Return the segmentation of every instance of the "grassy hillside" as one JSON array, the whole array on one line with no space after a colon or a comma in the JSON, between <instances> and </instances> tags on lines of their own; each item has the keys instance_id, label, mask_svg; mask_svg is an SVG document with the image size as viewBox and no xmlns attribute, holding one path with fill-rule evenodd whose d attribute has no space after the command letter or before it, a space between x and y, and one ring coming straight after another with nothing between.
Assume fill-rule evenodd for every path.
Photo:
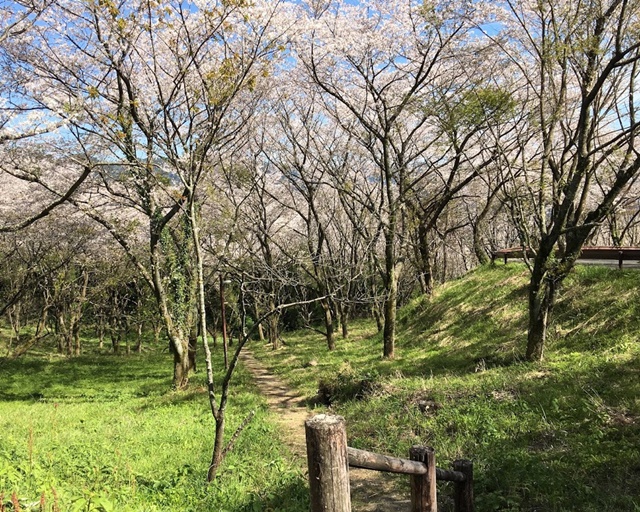
<instances>
[{"instance_id":1,"label":"grassy hillside","mask_svg":"<svg viewBox=\"0 0 640 512\"><path fill-rule=\"evenodd\" d=\"M256 392L248 375L240 370L230 402L228 431L229 436L252 408L257 410L256 417L243 433L224 465L215 483L209 486L204 483L212 446L214 429L201 373L196 376L189 391L180 394L171 390L171 356L158 350L146 354L119 357L96 353L70 359L38 353L16 360L0 359L0 510L13 511L12 495L17 499L23 511L56 512L76 511L107 512L229 511L282 510L297 512L308 507L306 484L300 467L292 465L290 453L284 447L262 399ZM88 340L85 348L92 349Z\"/></svg>"},{"instance_id":2,"label":"grassy hillside","mask_svg":"<svg viewBox=\"0 0 640 512\"><path fill-rule=\"evenodd\" d=\"M526 268L512 264L479 269L439 289L432 299L419 298L401 311L396 361L381 361L382 340L369 324L358 324L350 340L338 340L338 350L328 354L318 334L298 333L286 337L286 347L274 353L256 343L252 350L268 365L311 399L320 388L323 402L331 402L331 410L346 417L351 446L402 456L413 443L435 446L439 465L446 468L455 458L471 458L475 461L477 510L578 511L640 511L640 273L582 266L567 280L557 305L544 362L535 364L522 362L526 338ZM441 510L450 510L451 504L444 498Z\"/></svg>"}]
</instances>

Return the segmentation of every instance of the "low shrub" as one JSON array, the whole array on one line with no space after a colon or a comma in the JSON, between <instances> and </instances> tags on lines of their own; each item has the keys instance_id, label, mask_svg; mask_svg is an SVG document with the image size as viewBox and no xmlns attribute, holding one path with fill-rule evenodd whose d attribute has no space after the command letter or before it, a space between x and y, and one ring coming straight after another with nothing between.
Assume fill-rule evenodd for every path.
<instances>
[{"instance_id":1,"label":"low shrub","mask_svg":"<svg viewBox=\"0 0 640 512\"><path fill-rule=\"evenodd\" d=\"M328 406L337 403L341 403L353 400L362 400L374 395L382 393L384 388L379 375L377 371L371 371L361 372L353 369L349 363L345 363L341 367L337 374L329 378L324 378L320 379L318 387L318 393L316 399L318 403Z\"/></svg>"}]
</instances>

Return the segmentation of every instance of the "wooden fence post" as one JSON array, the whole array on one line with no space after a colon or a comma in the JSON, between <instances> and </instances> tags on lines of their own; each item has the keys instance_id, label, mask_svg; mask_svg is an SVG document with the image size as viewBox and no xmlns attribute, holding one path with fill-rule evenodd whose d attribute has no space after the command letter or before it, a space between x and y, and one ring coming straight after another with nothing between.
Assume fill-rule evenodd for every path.
<instances>
[{"instance_id":1,"label":"wooden fence post","mask_svg":"<svg viewBox=\"0 0 640 512\"><path fill-rule=\"evenodd\" d=\"M350 490L348 466L346 426L344 417L321 414L313 417L305 422L309 480L312 512L351 512Z\"/></svg>"},{"instance_id":2,"label":"wooden fence post","mask_svg":"<svg viewBox=\"0 0 640 512\"><path fill-rule=\"evenodd\" d=\"M410 460L419 461L425 463L427 467L427 473L423 475L413 475L410 477L411 487L411 512L437 512L436 470L435 455L434 449L429 447L414 446L410 448Z\"/></svg>"},{"instance_id":3,"label":"wooden fence post","mask_svg":"<svg viewBox=\"0 0 640 512\"><path fill-rule=\"evenodd\" d=\"M464 482L454 482L454 508L455 512L474 512L473 481L473 463L469 460L457 460L453 462L453 470L463 473L465 477Z\"/></svg>"}]
</instances>

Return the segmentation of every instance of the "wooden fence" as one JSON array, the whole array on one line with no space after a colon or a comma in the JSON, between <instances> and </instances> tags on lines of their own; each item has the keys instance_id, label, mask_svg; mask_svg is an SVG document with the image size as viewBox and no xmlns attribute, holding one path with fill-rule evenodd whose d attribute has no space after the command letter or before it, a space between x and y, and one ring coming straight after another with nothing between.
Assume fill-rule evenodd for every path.
<instances>
[{"instance_id":1,"label":"wooden fence","mask_svg":"<svg viewBox=\"0 0 640 512\"><path fill-rule=\"evenodd\" d=\"M347 447L346 425L343 417L320 414L305 422L308 466L312 512L351 512L349 473L349 467L354 467L409 475L411 486L411 512L437 512L437 497L436 484L437 480L454 482L454 506L456 512L473 512L473 466L470 460L458 460L453 463L454 470L446 470L436 467L434 448L415 446L410 449L410 459L395 458Z\"/></svg>"},{"instance_id":2,"label":"wooden fence","mask_svg":"<svg viewBox=\"0 0 640 512\"><path fill-rule=\"evenodd\" d=\"M617 261L619 269L623 268L623 262L626 261L636 262L640 261L640 248L636 247L590 246L584 246L580 252L579 260L600 260ZM523 259L526 252L528 258L534 257L534 252L531 248L517 247L513 247L499 250L492 253L492 262L499 258L503 258L505 265L509 258ZM557 250L557 256L562 256L562 252Z\"/></svg>"}]
</instances>

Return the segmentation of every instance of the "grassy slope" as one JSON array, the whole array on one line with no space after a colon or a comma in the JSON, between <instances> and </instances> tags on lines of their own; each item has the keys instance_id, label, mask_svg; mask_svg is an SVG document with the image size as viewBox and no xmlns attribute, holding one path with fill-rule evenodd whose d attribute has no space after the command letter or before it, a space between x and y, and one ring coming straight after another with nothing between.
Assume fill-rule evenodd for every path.
<instances>
[{"instance_id":1,"label":"grassy slope","mask_svg":"<svg viewBox=\"0 0 640 512\"><path fill-rule=\"evenodd\" d=\"M406 454L413 443L435 446L439 465L445 467L456 458L475 459L477 510L584 511L640 510L640 286L640 272L583 267L568 279L558 303L544 363L532 364L520 361L526 338L526 268L514 264L480 269L439 289L432 300L418 299L400 312L397 360L381 361L381 339L368 324L358 324L350 340L338 342L337 351L328 354L319 336L301 332L289 336L286 347L275 353L257 345L254 349L267 364L310 397L315 394L320 378L331 384L337 401L331 407L347 418L351 446L397 455ZM347 399L364 382L365 399ZM450 510L450 504L444 499L441 510Z\"/></svg>"},{"instance_id":2,"label":"grassy slope","mask_svg":"<svg viewBox=\"0 0 640 512\"><path fill-rule=\"evenodd\" d=\"M250 409L258 409L256 417L240 438L214 485L206 486L204 482L213 439L213 425L200 373L190 391L178 394L170 390L171 359L167 353L153 353L118 357L96 354L69 359L43 355L13 360L0 359L0 495L4 493L4 504L11 510L10 497L15 492L25 510L40 510L39 499L45 492L45 511L53 511L56 500L60 510L104 511L182 511L305 510L308 506L304 478L299 468L291 465L262 399L256 395L248 376L240 371L231 401L228 429L230 435Z\"/></svg>"}]
</instances>

